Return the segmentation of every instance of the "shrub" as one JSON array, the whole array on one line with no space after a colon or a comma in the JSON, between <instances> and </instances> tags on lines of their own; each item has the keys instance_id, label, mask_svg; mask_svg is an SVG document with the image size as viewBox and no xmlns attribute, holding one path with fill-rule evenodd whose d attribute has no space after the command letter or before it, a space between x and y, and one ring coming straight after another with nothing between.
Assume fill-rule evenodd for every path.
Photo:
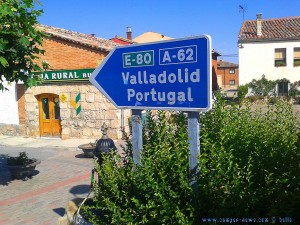
<instances>
[{"instance_id":1,"label":"shrub","mask_svg":"<svg viewBox=\"0 0 300 225\"><path fill-rule=\"evenodd\" d=\"M299 123L288 102L278 101L265 112L258 110L253 112L248 105L242 107L234 106L225 106L225 102L218 96L215 106L210 112L200 114L201 154L199 158L199 167L200 171L197 176L198 187L194 193L189 185L188 172L188 145L187 120L184 113L173 113L169 116L162 112L155 115L148 111L143 133L143 147L141 165L135 165L132 161L132 146L129 135L124 135L127 146L123 147L126 156L121 157L113 153L105 157L103 165L95 165L100 178L99 183L95 183L95 206L84 207L84 212L94 224L202 224L202 218L254 218L290 217L295 220L299 219L300 203L300 151L300 134L298 129Z\"/></svg>"},{"instance_id":2,"label":"shrub","mask_svg":"<svg viewBox=\"0 0 300 225\"><path fill-rule=\"evenodd\" d=\"M189 185L188 170L189 166L188 159L188 146L187 121L184 113L172 113L169 117L163 112L159 112L156 116L148 112L146 121L143 131L143 148L140 166L134 165L132 161L132 146L130 142L129 137L125 134L127 146L124 148L125 154L124 158L113 154L108 155L104 160L103 165L95 165L101 181L95 185L95 206L88 206L84 208L85 215L95 224L189 224L193 221L194 207L192 207L193 192Z\"/></svg>"},{"instance_id":3,"label":"shrub","mask_svg":"<svg viewBox=\"0 0 300 225\"><path fill-rule=\"evenodd\" d=\"M299 82L294 82L296 83L291 84L288 95L289 95L289 96L294 98L299 96L300 95L300 91L298 90L299 84Z\"/></svg>"},{"instance_id":4,"label":"shrub","mask_svg":"<svg viewBox=\"0 0 300 225\"><path fill-rule=\"evenodd\" d=\"M247 99L252 103L257 101L258 100L258 96L249 96Z\"/></svg>"},{"instance_id":5,"label":"shrub","mask_svg":"<svg viewBox=\"0 0 300 225\"><path fill-rule=\"evenodd\" d=\"M248 85L240 85L238 88L238 94L239 102L241 103L247 94L248 92Z\"/></svg>"},{"instance_id":6,"label":"shrub","mask_svg":"<svg viewBox=\"0 0 300 225\"><path fill-rule=\"evenodd\" d=\"M7 161L7 165L12 166L25 166L30 164L34 162L34 160L29 158L27 153L25 152L20 152L18 156L16 157L14 157L8 156Z\"/></svg>"},{"instance_id":7,"label":"shrub","mask_svg":"<svg viewBox=\"0 0 300 225\"><path fill-rule=\"evenodd\" d=\"M248 105L244 108L232 107L225 107L220 100L215 109L201 116L201 153L199 161L200 171L198 179L199 189L199 209L197 217L199 222L201 217L229 217L233 218L250 217L291 217L299 220L300 202L300 175L299 131L297 127L299 123L295 114L294 116L291 106L287 102L279 101L274 105L270 106L266 112L259 110L252 113Z\"/></svg>"},{"instance_id":8,"label":"shrub","mask_svg":"<svg viewBox=\"0 0 300 225\"><path fill-rule=\"evenodd\" d=\"M277 99L277 97L271 97L269 98L268 99L268 104L273 105L276 103Z\"/></svg>"}]
</instances>

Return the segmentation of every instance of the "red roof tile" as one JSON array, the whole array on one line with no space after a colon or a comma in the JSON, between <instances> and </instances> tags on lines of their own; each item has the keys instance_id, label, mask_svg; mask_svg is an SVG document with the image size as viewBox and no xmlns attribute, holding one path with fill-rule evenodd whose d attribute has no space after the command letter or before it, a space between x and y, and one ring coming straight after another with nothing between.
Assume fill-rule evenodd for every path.
<instances>
[{"instance_id":1,"label":"red roof tile","mask_svg":"<svg viewBox=\"0 0 300 225\"><path fill-rule=\"evenodd\" d=\"M218 68L234 68L232 67L238 68L239 65L234 63L229 62L221 60L220 59L217 63Z\"/></svg>"},{"instance_id":2,"label":"red roof tile","mask_svg":"<svg viewBox=\"0 0 300 225\"><path fill-rule=\"evenodd\" d=\"M60 28L38 24L37 29L38 29L53 37L57 38L74 43L75 43L93 48L99 49L101 50L108 51L112 50L115 46L119 46L120 45L110 40L105 39L97 37L93 35L89 35Z\"/></svg>"},{"instance_id":3,"label":"red roof tile","mask_svg":"<svg viewBox=\"0 0 300 225\"><path fill-rule=\"evenodd\" d=\"M262 19L262 35L260 36L257 35L257 24L256 20L252 20L244 21L240 30L238 38L239 42L242 41L249 41L280 40L284 39L291 40L300 40L300 17L291 17L287 18L267 19Z\"/></svg>"},{"instance_id":4,"label":"red roof tile","mask_svg":"<svg viewBox=\"0 0 300 225\"><path fill-rule=\"evenodd\" d=\"M121 42L122 45L123 43L122 42L126 43L127 44L133 44L137 43L132 40L119 36L114 36L116 37L109 39L117 43L119 43L118 40L122 41Z\"/></svg>"}]
</instances>

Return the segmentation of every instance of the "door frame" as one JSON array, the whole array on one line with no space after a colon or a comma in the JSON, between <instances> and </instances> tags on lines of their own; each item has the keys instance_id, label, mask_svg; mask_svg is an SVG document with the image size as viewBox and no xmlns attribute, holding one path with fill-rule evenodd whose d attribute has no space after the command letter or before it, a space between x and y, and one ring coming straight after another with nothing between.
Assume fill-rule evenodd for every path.
<instances>
[{"instance_id":1,"label":"door frame","mask_svg":"<svg viewBox=\"0 0 300 225\"><path fill-rule=\"evenodd\" d=\"M61 137L61 133L62 129L61 124L61 119L56 119L54 118L55 114L54 110L55 104L53 100L52 99L57 97L59 102L59 95L50 93L42 93L44 94L39 94L37 97L38 102L39 114L39 132L41 137ZM43 110L42 99L44 98L48 98L49 110L49 119L44 119L43 118ZM46 134L44 132L44 121L47 120L48 123L49 121L49 127L52 128L51 132ZM59 130L58 132L54 132L53 130L55 126L56 131L57 129Z\"/></svg>"}]
</instances>

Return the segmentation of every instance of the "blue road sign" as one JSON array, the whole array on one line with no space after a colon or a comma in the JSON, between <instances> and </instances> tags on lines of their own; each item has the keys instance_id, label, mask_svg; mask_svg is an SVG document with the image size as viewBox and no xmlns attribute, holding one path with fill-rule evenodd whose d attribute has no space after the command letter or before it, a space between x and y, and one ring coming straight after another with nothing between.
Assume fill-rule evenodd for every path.
<instances>
[{"instance_id":1,"label":"blue road sign","mask_svg":"<svg viewBox=\"0 0 300 225\"><path fill-rule=\"evenodd\" d=\"M98 68L97 67L90 77L90 82L118 108L133 109L146 109L175 110L194 111L209 110L211 106L211 38L207 35L182 39L175 39L167 41L148 43L117 47L112 50Z\"/></svg>"}]
</instances>

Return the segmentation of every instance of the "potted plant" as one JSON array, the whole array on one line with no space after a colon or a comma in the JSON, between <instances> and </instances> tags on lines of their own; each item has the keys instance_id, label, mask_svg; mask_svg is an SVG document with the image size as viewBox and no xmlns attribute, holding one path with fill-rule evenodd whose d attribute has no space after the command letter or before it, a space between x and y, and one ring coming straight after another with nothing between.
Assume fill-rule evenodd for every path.
<instances>
[{"instance_id":1,"label":"potted plant","mask_svg":"<svg viewBox=\"0 0 300 225\"><path fill-rule=\"evenodd\" d=\"M295 59L294 62L294 66L300 66L300 59Z\"/></svg>"},{"instance_id":2,"label":"potted plant","mask_svg":"<svg viewBox=\"0 0 300 225\"><path fill-rule=\"evenodd\" d=\"M29 158L26 152L21 152L20 151L19 156L15 157L8 156L7 159L7 165L8 169L12 175L13 178L17 179L21 179L25 177L31 177L36 165L40 164L41 161L37 159L33 158Z\"/></svg>"},{"instance_id":3,"label":"potted plant","mask_svg":"<svg viewBox=\"0 0 300 225\"><path fill-rule=\"evenodd\" d=\"M279 67L284 66L286 66L286 64L285 60L276 60L275 62L275 66Z\"/></svg>"}]
</instances>

